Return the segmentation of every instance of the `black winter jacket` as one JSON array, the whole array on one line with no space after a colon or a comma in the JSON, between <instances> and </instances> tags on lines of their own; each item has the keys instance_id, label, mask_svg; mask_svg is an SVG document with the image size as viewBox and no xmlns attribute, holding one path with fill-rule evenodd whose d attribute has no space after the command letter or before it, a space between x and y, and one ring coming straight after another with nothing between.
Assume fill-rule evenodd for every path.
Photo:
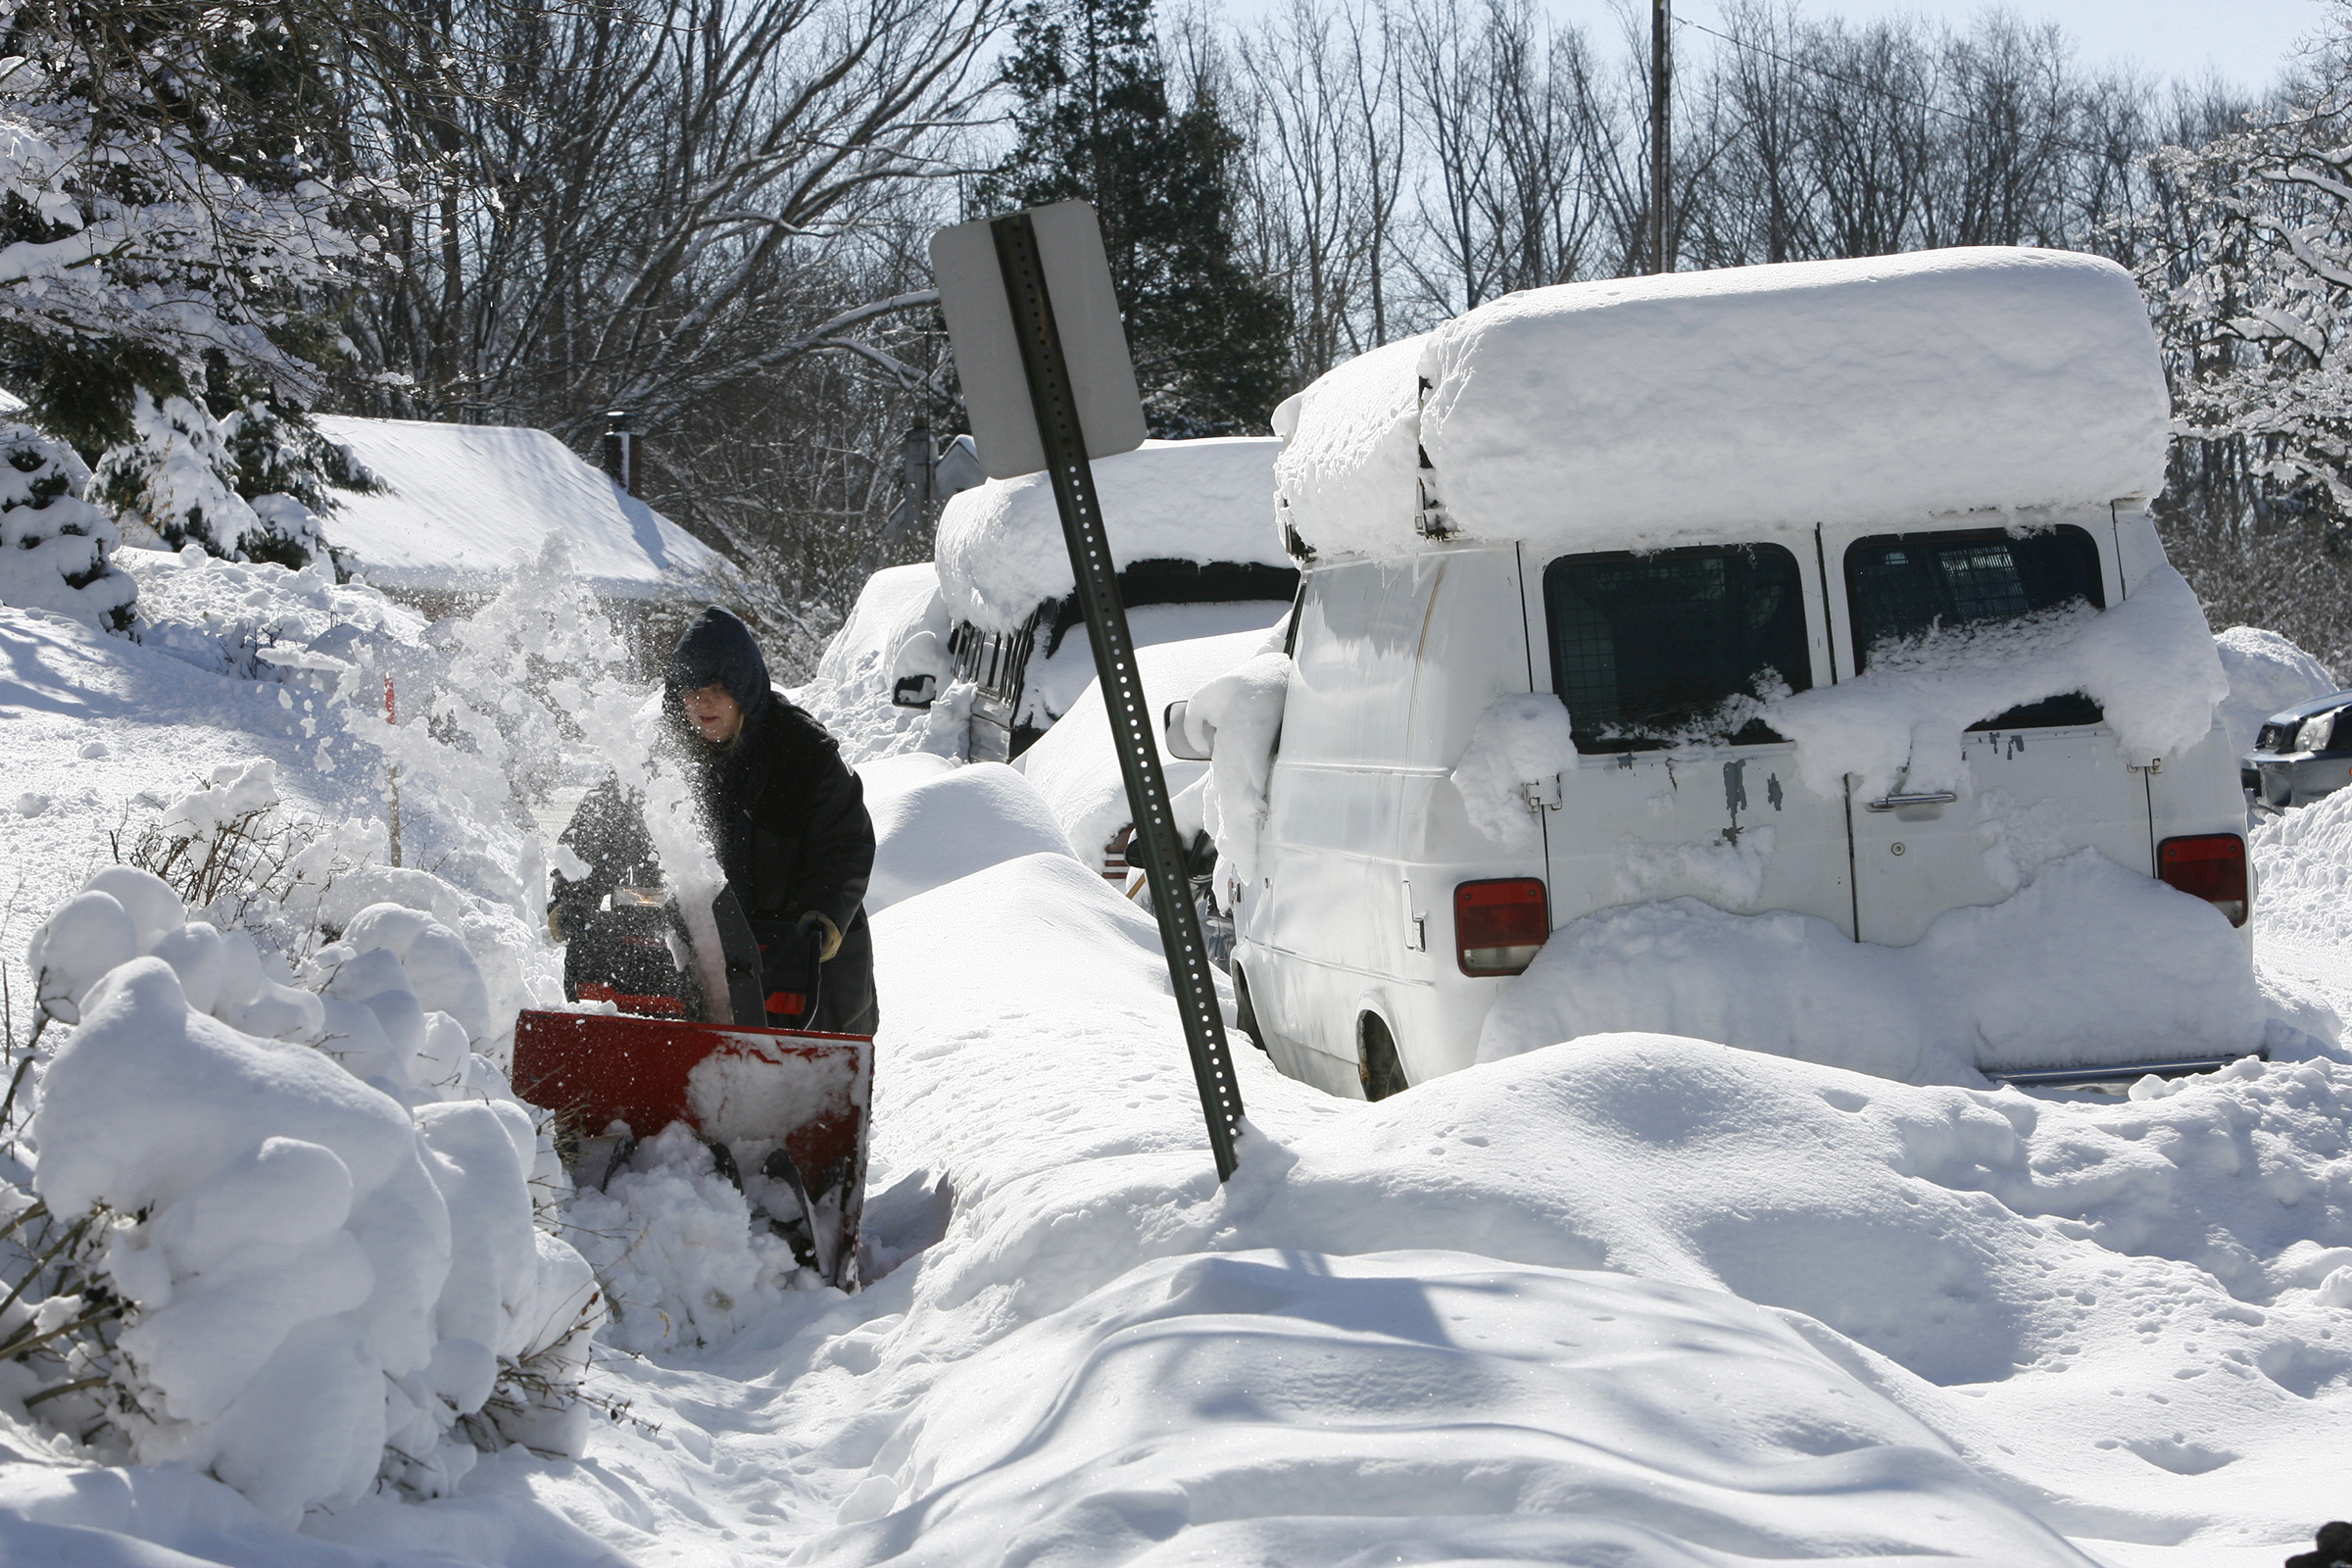
<instances>
[{"instance_id":1,"label":"black winter jacket","mask_svg":"<svg viewBox=\"0 0 2352 1568\"><path fill-rule=\"evenodd\" d=\"M771 985L798 990L787 966L800 953L794 925L806 912L820 912L844 934L841 949L822 968L821 1002L809 1028L869 1035L878 1023L870 933L861 907L876 846L859 780L820 723L771 689L766 664L748 627L731 614L713 608L689 629L672 655L665 680L665 718L676 726L685 755L693 760L711 849L761 943L780 945L771 956ZM634 802L624 800L615 781L591 794L562 839L593 866L589 881L563 885L558 902L568 907L593 907L652 850ZM744 710L743 724L733 742L712 748L679 721L679 697L713 683L722 684Z\"/></svg>"}]
</instances>

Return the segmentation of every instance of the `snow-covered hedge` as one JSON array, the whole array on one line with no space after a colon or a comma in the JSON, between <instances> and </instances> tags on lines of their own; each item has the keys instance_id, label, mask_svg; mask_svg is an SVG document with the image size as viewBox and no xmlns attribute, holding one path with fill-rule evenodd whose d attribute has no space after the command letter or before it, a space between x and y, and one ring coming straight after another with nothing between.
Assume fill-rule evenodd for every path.
<instances>
[{"instance_id":1,"label":"snow-covered hedge","mask_svg":"<svg viewBox=\"0 0 2352 1568\"><path fill-rule=\"evenodd\" d=\"M81 1228L88 1275L121 1310L116 1332L57 1352L62 1366L14 1366L0 1385L72 1436L139 1462L185 1461L232 1485L282 1525L383 1483L415 1495L444 1494L485 1449L520 1442L541 1452L577 1452L589 1414L576 1392L603 1304L587 1262L535 1223L534 1187L562 1189L561 1163L489 1056L508 1024L463 936L432 915L392 902L368 905L297 967L248 935L193 918L174 887L148 871L121 864L100 871L34 933L27 956L47 1017L71 1029L38 1077L30 1185L55 1220ZM268 783L265 767L194 799L227 823ZM81 1308L28 1298L14 1310L64 1322Z\"/></svg>"},{"instance_id":2,"label":"snow-covered hedge","mask_svg":"<svg viewBox=\"0 0 2352 1568\"><path fill-rule=\"evenodd\" d=\"M72 449L20 422L0 422L0 604L61 612L116 632L128 628L137 586L110 559L120 535L105 514L82 498L90 472Z\"/></svg>"}]
</instances>

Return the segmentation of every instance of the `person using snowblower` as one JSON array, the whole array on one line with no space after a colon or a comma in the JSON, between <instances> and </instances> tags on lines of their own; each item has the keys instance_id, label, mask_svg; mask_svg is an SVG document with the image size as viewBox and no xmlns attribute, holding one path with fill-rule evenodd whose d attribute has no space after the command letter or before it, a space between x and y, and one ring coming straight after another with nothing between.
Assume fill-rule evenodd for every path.
<instances>
[{"instance_id":1,"label":"person using snowblower","mask_svg":"<svg viewBox=\"0 0 2352 1568\"><path fill-rule=\"evenodd\" d=\"M771 1025L831 1033L872 1035L878 1022L871 942L862 903L876 847L859 781L821 723L771 689L767 667L750 628L735 616L713 607L689 628L670 657L664 679L665 703L695 775L712 850L760 948ZM560 935L582 932L610 895L618 906L639 866L655 858L640 811L614 780L590 793L560 839L591 867L579 881L558 875L551 920ZM641 937L640 964L670 963L665 941ZM794 1010L813 992L814 1010ZM612 949L625 963L629 949Z\"/></svg>"}]
</instances>

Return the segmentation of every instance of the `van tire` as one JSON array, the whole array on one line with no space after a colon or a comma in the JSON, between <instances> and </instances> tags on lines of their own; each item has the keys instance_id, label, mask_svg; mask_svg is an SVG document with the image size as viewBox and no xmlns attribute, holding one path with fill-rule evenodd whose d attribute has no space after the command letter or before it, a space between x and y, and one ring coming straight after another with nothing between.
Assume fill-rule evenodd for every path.
<instances>
[{"instance_id":1,"label":"van tire","mask_svg":"<svg viewBox=\"0 0 2352 1568\"><path fill-rule=\"evenodd\" d=\"M1270 1056L1255 1014L1245 971L1237 962L1232 968L1237 1026L1259 1052Z\"/></svg>"},{"instance_id":2,"label":"van tire","mask_svg":"<svg viewBox=\"0 0 2352 1568\"><path fill-rule=\"evenodd\" d=\"M1401 1092L1409 1087L1398 1057L1393 1037L1386 1023L1377 1014L1365 1013L1359 1023L1359 1078L1366 1101L1376 1102Z\"/></svg>"}]
</instances>

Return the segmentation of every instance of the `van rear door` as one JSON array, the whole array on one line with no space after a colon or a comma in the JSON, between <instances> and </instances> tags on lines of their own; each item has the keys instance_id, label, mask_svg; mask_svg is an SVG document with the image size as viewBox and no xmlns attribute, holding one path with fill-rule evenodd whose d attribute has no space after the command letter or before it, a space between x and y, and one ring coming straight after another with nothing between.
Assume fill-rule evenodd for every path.
<instances>
[{"instance_id":1,"label":"van rear door","mask_svg":"<svg viewBox=\"0 0 2352 1568\"><path fill-rule=\"evenodd\" d=\"M1779 908L1818 915L1851 933L1852 906L1844 802L1804 789L1796 774L1792 745L1755 714L1762 700L1828 680L1830 666L1818 564L1779 543L1560 556L1526 577L1530 624L1544 628L1534 680L1568 706L1578 758L1545 823L1553 926L1606 906L1690 896L1735 913Z\"/></svg>"},{"instance_id":2,"label":"van rear door","mask_svg":"<svg viewBox=\"0 0 2352 1568\"><path fill-rule=\"evenodd\" d=\"M1960 737L1964 772L1916 789L1901 779L1885 795L1848 786L1854 854L1855 923L1864 941L1900 946L1918 941L1936 917L1951 907L1995 904L2015 893L2038 863L2092 846L2127 868L2153 873L2148 778L2128 759L2092 699L2076 692L2026 705L1975 724ZM2064 524L2017 535L1998 528L1907 533L1824 531L1822 552L1841 679L1868 672L1874 653L1885 661L1937 629L1985 628L2083 601L2101 609L2123 596L2114 562L2087 528Z\"/></svg>"}]
</instances>

